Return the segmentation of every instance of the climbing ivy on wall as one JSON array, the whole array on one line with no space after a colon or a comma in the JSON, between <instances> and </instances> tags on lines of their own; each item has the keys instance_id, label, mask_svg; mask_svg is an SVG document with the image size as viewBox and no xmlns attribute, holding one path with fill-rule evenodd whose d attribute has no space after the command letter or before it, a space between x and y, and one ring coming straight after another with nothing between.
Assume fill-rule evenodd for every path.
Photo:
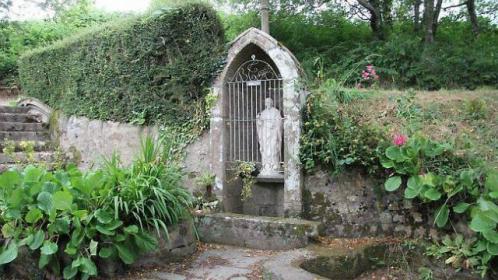
<instances>
[{"instance_id":1,"label":"climbing ivy on wall","mask_svg":"<svg viewBox=\"0 0 498 280\"><path fill-rule=\"evenodd\" d=\"M24 93L37 98L69 115L85 116L94 119L109 120L142 124L160 123L165 124L178 124L190 119L196 114L197 103L203 99L214 75L223 63L224 43L224 32L218 16L211 8L200 4L190 4L142 17L121 20L90 30L47 47L31 51L22 56L19 63L20 79Z\"/></svg>"}]
</instances>

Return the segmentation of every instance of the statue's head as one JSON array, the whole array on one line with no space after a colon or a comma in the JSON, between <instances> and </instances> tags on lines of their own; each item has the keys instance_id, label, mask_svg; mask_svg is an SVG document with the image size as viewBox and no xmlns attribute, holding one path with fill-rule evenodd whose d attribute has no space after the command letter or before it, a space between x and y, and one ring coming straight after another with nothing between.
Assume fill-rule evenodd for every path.
<instances>
[{"instance_id":1,"label":"statue's head","mask_svg":"<svg viewBox=\"0 0 498 280\"><path fill-rule=\"evenodd\" d=\"M270 98L266 98L265 101L265 108L268 109L273 107L273 100Z\"/></svg>"}]
</instances>

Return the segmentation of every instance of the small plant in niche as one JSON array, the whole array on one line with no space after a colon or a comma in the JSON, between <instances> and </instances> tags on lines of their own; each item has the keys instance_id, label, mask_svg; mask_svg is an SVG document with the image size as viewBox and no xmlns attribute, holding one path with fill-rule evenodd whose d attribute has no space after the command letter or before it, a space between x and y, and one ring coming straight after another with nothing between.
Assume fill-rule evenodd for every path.
<instances>
[{"instance_id":1,"label":"small plant in niche","mask_svg":"<svg viewBox=\"0 0 498 280\"><path fill-rule=\"evenodd\" d=\"M219 203L218 199L217 199L215 193L214 195L213 190L215 183L215 175L209 172L205 172L199 177L195 181L199 188L199 190L194 193L195 198L194 205L196 212L208 212L212 211L216 209Z\"/></svg>"},{"instance_id":2,"label":"small plant in niche","mask_svg":"<svg viewBox=\"0 0 498 280\"><path fill-rule=\"evenodd\" d=\"M236 166L235 173L242 181L242 188L241 197L243 201L253 196L252 195L252 187L256 180L256 176L258 175L258 171L255 163L253 162L238 161Z\"/></svg>"}]
</instances>

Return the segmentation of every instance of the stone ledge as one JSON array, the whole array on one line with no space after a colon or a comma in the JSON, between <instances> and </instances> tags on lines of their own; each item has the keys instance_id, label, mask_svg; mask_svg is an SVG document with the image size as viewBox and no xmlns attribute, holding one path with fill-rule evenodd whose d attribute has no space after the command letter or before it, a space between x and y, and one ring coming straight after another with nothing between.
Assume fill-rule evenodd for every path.
<instances>
[{"instance_id":1,"label":"stone ledge","mask_svg":"<svg viewBox=\"0 0 498 280\"><path fill-rule=\"evenodd\" d=\"M305 247L311 239L318 237L320 223L299 219L291 218L269 217L252 216L229 213L214 213L198 217L197 228L201 241L209 243L215 243L267 250L281 250Z\"/></svg>"}]
</instances>

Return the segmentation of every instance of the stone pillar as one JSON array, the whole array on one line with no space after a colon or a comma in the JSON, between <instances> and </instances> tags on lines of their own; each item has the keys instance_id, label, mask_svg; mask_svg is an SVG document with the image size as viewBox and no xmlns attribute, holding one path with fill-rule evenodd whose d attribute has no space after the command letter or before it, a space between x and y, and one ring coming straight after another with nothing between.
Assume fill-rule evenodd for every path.
<instances>
[{"instance_id":1,"label":"stone pillar","mask_svg":"<svg viewBox=\"0 0 498 280\"><path fill-rule=\"evenodd\" d=\"M284 183L284 214L288 217L295 217L300 216L302 208L302 197L303 179L299 157L301 130L301 114L300 93L296 79L284 80L284 112L285 116L284 125L284 158L285 162Z\"/></svg>"}]
</instances>

